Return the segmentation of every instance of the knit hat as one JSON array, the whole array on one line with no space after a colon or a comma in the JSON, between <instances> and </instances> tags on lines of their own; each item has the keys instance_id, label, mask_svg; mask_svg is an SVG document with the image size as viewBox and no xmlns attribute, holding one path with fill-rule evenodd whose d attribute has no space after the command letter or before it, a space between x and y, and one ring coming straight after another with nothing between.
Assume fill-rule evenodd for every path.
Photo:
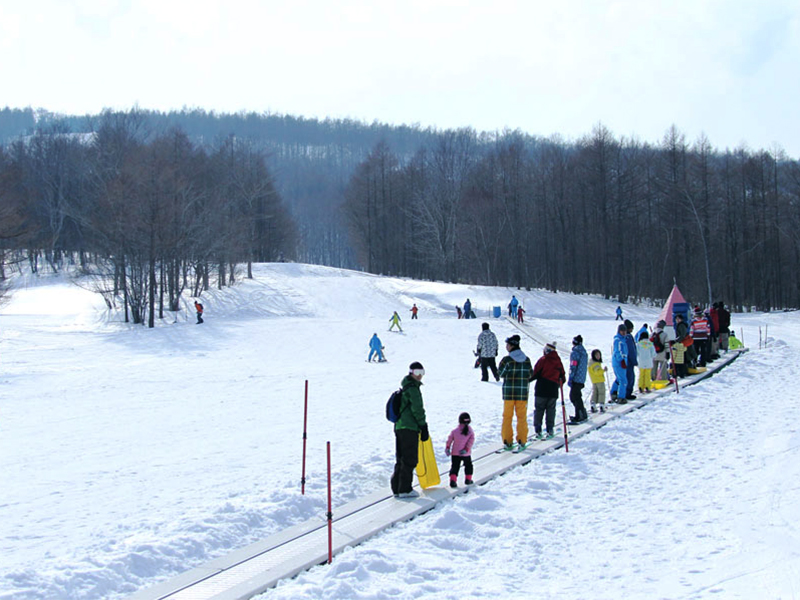
<instances>
[{"instance_id":1,"label":"knit hat","mask_svg":"<svg viewBox=\"0 0 800 600\"><path fill-rule=\"evenodd\" d=\"M574 345L579 345L583 343L583 339L581 335L576 335L573 339L572 341Z\"/></svg>"},{"instance_id":2,"label":"knit hat","mask_svg":"<svg viewBox=\"0 0 800 600\"><path fill-rule=\"evenodd\" d=\"M516 334L511 336L505 340L506 344L513 345L511 346L519 347L520 345L521 339L519 335Z\"/></svg>"},{"instance_id":3,"label":"knit hat","mask_svg":"<svg viewBox=\"0 0 800 600\"><path fill-rule=\"evenodd\" d=\"M546 352L548 352L556 350L557 341L553 341L546 344L545 349Z\"/></svg>"},{"instance_id":4,"label":"knit hat","mask_svg":"<svg viewBox=\"0 0 800 600\"><path fill-rule=\"evenodd\" d=\"M411 363L409 367L409 371L412 371L416 369L424 369L423 365L419 362L416 361Z\"/></svg>"}]
</instances>

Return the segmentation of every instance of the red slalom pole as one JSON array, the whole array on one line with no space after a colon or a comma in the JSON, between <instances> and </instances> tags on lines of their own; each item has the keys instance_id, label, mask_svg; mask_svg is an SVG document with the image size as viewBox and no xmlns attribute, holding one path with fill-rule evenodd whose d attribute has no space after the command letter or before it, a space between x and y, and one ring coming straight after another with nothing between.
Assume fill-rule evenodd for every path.
<instances>
[{"instance_id":1,"label":"red slalom pole","mask_svg":"<svg viewBox=\"0 0 800 600\"><path fill-rule=\"evenodd\" d=\"M563 381L560 385L561 401L563 421L563 427L565 447L565 451L568 452L568 433L567 426L566 411L564 398L563 385Z\"/></svg>"},{"instance_id":2,"label":"red slalom pole","mask_svg":"<svg viewBox=\"0 0 800 600\"><path fill-rule=\"evenodd\" d=\"M308 380L305 380L305 399L303 435L302 471L301 480L301 494L304 495L305 484L306 480L306 457L307 435L307 425L308 403Z\"/></svg>"},{"instance_id":3,"label":"red slalom pole","mask_svg":"<svg viewBox=\"0 0 800 600\"><path fill-rule=\"evenodd\" d=\"M328 510L327 514L328 530L328 564L332 563L332 518L331 485L331 450L330 443L328 440L327 444L328 484Z\"/></svg>"}]
</instances>

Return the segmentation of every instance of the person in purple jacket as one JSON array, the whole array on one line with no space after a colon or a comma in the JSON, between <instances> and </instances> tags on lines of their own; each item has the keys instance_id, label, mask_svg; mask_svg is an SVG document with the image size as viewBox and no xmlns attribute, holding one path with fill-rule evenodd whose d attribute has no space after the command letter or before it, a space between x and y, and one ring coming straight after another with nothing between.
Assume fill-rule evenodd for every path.
<instances>
[{"instance_id":1,"label":"person in purple jacket","mask_svg":"<svg viewBox=\"0 0 800 600\"><path fill-rule=\"evenodd\" d=\"M471 419L468 413L464 412L459 415L459 426L452 430L447 439L445 450L446 455L451 456L450 483L451 488L457 488L457 479L462 461L465 467L465 484L470 486L473 482L472 478L473 472L473 464L471 458L471 450L474 442L475 436L474 432L470 426Z\"/></svg>"}]
</instances>

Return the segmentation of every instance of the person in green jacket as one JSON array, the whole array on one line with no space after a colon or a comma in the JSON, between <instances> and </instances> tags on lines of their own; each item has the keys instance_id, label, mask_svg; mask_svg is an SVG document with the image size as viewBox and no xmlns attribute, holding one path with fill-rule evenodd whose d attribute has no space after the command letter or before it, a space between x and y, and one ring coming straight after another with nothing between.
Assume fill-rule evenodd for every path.
<instances>
[{"instance_id":1,"label":"person in green jacket","mask_svg":"<svg viewBox=\"0 0 800 600\"><path fill-rule=\"evenodd\" d=\"M504 402L503 416L501 428L501 434L505 449L510 451L513 447L513 433L512 422L515 414L517 419L517 441L519 448L527 447L528 435L527 410L530 384L533 368L530 360L520 348L521 339L519 335L513 335L506 339L506 348L509 354L501 360L499 367L499 375L503 380L502 394Z\"/></svg>"},{"instance_id":2,"label":"person in green jacket","mask_svg":"<svg viewBox=\"0 0 800 600\"><path fill-rule=\"evenodd\" d=\"M420 388L422 378L425 372L421 363L413 362L409 367L409 373L402 381L403 394L400 406L399 417L394 427L396 447L396 462L390 482L393 494L399 498L415 498L419 496L418 492L412 489L413 473L418 461L418 449L419 441L427 441L429 437L428 427Z\"/></svg>"}]
</instances>

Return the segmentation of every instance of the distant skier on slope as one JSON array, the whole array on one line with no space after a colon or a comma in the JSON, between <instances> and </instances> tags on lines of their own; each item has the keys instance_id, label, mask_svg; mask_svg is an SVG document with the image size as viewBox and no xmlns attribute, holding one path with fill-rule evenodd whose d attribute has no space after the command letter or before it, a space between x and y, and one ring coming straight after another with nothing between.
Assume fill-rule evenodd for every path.
<instances>
[{"instance_id":1,"label":"distant skier on slope","mask_svg":"<svg viewBox=\"0 0 800 600\"><path fill-rule=\"evenodd\" d=\"M391 332L396 325L398 329L402 333L402 329L400 325L401 319L398 314L397 311L394 311L392 316L390 319L391 326L390 324L389 332L390 330Z\"/></svg>"},{"instance_id":2,"label":"distant skier on slope","mask_svg":"<svg viewBox=\"0 0 800 600\"><path fill-rule=\"evenodd\" d=\"M200 324L204 323L204 321L202 317L204 310L204 309L203 305L196 300L195 299L194 304L196 311L197 320L196 324Z\"/></svg>"},{"instance_id":3,"label":"distant skier on slope","mask_svg":"<svg viewBox=\"0 0 800 600\"><path fill-rule=\"evenodd\" d=\"M368 358L368 362L372 362L373 356L377 354L378 362L384 362L387 360L384 358L383 351L384 347L380 339L378 338L377 333L374 333L369 343L370 351Z\"/></svg>"}]
</instances>

